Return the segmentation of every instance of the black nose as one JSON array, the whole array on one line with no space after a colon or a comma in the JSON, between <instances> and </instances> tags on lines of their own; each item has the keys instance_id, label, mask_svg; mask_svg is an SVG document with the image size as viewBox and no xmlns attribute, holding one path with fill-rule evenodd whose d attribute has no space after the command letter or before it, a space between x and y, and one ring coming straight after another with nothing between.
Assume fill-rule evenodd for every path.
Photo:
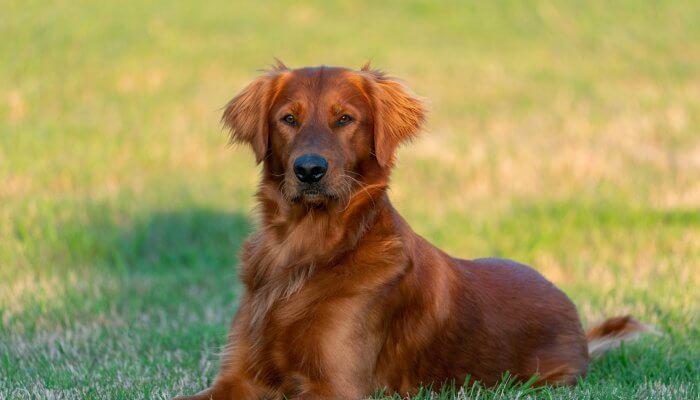
<instances>
[{"instance_id":1,"label":"black nose","mask_svg":"<svg viewBox=\"0 0 700 400\"><path fill-rule=\"evenodd\" d=\"M328 162L324 158L317 154L307 154L297 158L294 162L294 166L293 166L295 174L301 182L308 183L318 182L325 174L328 168Z\"/></svg>"}]
</instances>

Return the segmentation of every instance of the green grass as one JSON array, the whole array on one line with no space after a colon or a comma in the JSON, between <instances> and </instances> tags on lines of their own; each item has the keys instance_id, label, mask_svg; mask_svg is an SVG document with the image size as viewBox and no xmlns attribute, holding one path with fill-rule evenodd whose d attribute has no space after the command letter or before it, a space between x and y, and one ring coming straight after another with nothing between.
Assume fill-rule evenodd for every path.
<instances>
[{"instance_id":1,"label":"green grass","mask_svg":"<svg viewBox=\"0 0 700 400\"><path fill-rule=\"evenodd\" d=\"M238 248L255 223L250 218L257 171L247 149L229 148L217 122L222 105L276 55L292 66L326 63L358 67L368 59L403 79L430 101L430 123L421 139L401 151L390 196L415 230L455 255L470 258L492 255L510 257L533 265L571 295L587 325L614 314L631 313L663 330L663 338L649 337L612 352L592 365L589 376L576 387L538 390L506 383L491 391L476 386L461 394L475 398L700 398L700 23L700 5L693 1L544 2L540 1L452 2L404 1L397 2L319 1L294 6L283 2L49 2L4 0L0 10L0 399L59 398L135 399L168 397L203 389L215 376L220 350L241 289L234 273Z\"/></svg>"}]
</instances>

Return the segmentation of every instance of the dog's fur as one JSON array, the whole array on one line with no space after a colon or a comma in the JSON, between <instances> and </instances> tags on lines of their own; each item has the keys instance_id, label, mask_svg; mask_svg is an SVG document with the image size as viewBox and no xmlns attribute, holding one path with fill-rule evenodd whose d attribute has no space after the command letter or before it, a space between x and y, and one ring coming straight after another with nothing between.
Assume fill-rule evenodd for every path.
<instances>
[{"instance_id":1,"label":"dog's fur","mask_svg":"<svg viewBox=\"0 0 700 400\"><path fill-rule=\"evenodd\" d=\"M424 105L401 84L367 65L358 71L342 68L320 67L291 70L280 63L234 97L224 111L223 122L231 131L232 141L250 144L263 170L258 194L260 227L243 246L240 275L246 289L231 327L219 374L212 387L188 399L330 398L359 399L383 388L403 395L413 393L421 384L439 388L444 382L464 382L466 377L493 386L507 371L521 380L537 375L537 383L570 385L585 374L589 361L588 342L609 342L604 348L644 328L631 318L616 318L584 334L575 307L565 294L533 269L511 261L496 259L461 260L449 256L412 231L387 198L387 186L396 148L417 134L425 118ZM295 158L312 152L328 159L329 171L318 184L300 184L291 168ZM349 124L338 123L342 114L352 118Z\"/></svg>"}]
</instances>

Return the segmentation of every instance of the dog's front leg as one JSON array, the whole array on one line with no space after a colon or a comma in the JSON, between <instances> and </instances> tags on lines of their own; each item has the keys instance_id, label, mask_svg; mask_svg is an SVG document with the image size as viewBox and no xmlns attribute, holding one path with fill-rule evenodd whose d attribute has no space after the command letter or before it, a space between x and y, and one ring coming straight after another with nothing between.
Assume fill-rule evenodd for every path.
<instances>
[{"instance_id":1,"label":"dog's front leg","mask_svg":"<svg viewBox=\"0 0 700 400\"><path fill-rule=\"evenodd\" d=\"M247 328L250 322L250 303L244 298L231 324L227 345L223 353L220 371L211 387L191 396L179 396L172 400L256 400L264 398L274 390L258 382L250 375L249 366L255 364L255 354L251 351L252 345L250 338L247 333Z\"/></svg>"},{"instance_id":2,"label":"dog's front leg","mask_svg":"<svg viewBox=\"0 0 700 400\"><path fill-rule=\"evenodd\" d=\"M376 384L376 378L373 374L380 345L379 337L371 331L364 330L355 334L346 335L340 332L329 331L320 342L320 363L317 370L313 370L305 377L297 379L298 399L308 400L335 399L354 400L367 398L372 392ZM354 325L353 320L348 318L349 323L334 325L342 329L342 325Z\"/></svg>"},{"instance_id":3,"label":"dog's front leg","mask_svg":"<svg viewBox=\"0 0 700 400\"><path fill-rule=\"evenodd\" d=\"M178 396L172 400L256 400L264 398L267 392L266 388L254 384L252 381L235 377L219 378L212 387L191 396Z\"/></svg>"},{"instance_id":4,"label":"dog's front leg","mask_svg":"<svg viewBox=\"0 0 700 400\"><path fill-rule=\"evenodd\" d=\"M366 383L357 382L354 384L333 384L329 382L311 382L313 383L308 383L302 393L292 398L299 400L333 400L337 399L342 400L354 400L363 399L367 397Z\"/></svg>"}]
</instances>

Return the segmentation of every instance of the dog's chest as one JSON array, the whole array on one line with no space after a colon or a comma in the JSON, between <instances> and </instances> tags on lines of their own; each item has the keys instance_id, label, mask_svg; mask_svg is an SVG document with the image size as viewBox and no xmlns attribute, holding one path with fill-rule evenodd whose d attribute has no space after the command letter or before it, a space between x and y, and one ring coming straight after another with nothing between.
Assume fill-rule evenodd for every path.
<instances>
[{"instance_id":1,"label":"dog's chest","mask_svg":"<svg viewBox=\"0 0 700 400\"><path fill-rule=\"evenodd\" d=\"M265 370L265 375L284 376L293 373L308 377L318 375L331 366L358 363L362 357L370 357L363 362L369 365L378 351L383 304L387 291L402 274L403 267L396 261L401 259L396 253L401 243L396 240L370 241L358 247L352 255L345 257L335 265L305 265L297 264L293 270L288 269L290 264L272 264L265 261L278 261L277 253L268 253L264 256L254 252L248 260L249 282L258 282L249 286L250 325L249 336L259 366ZM264 274L252 275L262 270Z\"/></svg>"},{"instance_id":2,"label":"dog's chest","mask_svg":"<svg viewBox=\"0 0 700 400\"><path fill-rule=\"evenodd\" d=\"M294 290L279 288L270 292L257 292L254 301L259 313L257 324L253 337L261 359L267 360L275 370L298 373L305 377L321 373L324 365L348 362L334 359L340 353L346 357L357 349L362 347L361 341L365 340L358 330L367 318L368 297L363 295L349 295L340 284L333 287L328 285L328 281L309 277L302 283L295 283L300 286Z\"/></svg>"},{"instance_id":3,"label":"dog's chest","mask_svg":"<svg viewBox=\"0 0 700 400\"><path fill-rule=\"evenodd\" d=\"M264 318L260 323L257 339L261 350L261 356L270 361L276 370L301 372L305 375L320 369L321 356L326 339L329 335L329 325L333 316L327 312L328 308L325 303L310 302L304 298L304 291L300 291L284 297L280 297L270 305Z\"/></svg>"}]
</instances>

